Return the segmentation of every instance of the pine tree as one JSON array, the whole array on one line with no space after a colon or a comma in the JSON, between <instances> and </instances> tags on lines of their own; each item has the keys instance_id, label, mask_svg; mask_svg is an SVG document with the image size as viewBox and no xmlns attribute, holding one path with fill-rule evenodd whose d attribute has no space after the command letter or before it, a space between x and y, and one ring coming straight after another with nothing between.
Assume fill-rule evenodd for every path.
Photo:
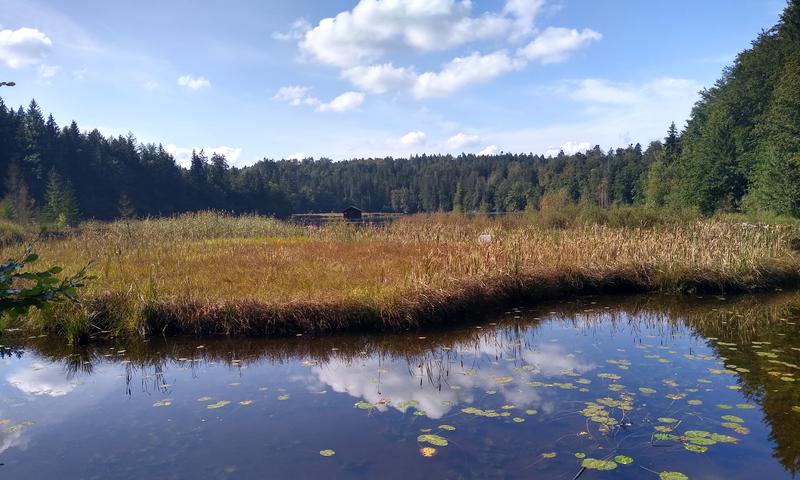
<instances>
[{"instance_id":1,"label":"pine tree","mask_svg":"<svg viewBox=\"0 0 800 480\"><path fill-rule=\"evenodd\" d=\"M795 52L785 66L779 82L776 88L768 111L759 129L763 137L758 150L759 164L754 188L749 200L753 207L783 215L800 216L800 52Z\"/></svg>"},{"instance_id":2,"label":"pine tree","mask_svg":"<svg viewBox=\"0 0 800 480\"><path fill-rule=\"evenodd\" d=\"M59 225L64 226L73 227L78 225L80 217L80 212L77 198L71 183L67 180L64 184L61 206L61 211L59 217Z\"/></svg>"},{"instance_id":3,"label":"pine tree","mask_svg":"<svg viewBox=\"0 0 800 480\"><path fill-rule=\"evenodd\" d=\"M48 180L45 193L45 209L44 213L47 220L51 222L57 222L62 209L63 193L63 186L61 178L55 170L56 169L50 169L48 176Z\"/></svg>"}]
</instances>

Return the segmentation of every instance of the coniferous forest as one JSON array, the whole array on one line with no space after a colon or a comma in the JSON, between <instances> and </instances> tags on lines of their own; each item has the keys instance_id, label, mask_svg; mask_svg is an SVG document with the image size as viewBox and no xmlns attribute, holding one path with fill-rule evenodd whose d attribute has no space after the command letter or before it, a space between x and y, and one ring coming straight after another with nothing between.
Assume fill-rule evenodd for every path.
<instances>
[{"instance_id":1,"label":"coniferous forest","mask_svg":"<svg viewBox=\"0 0 800 480\"><path fill-rule=\"evenodd\" d=\"M608 150L598 146L584 153L548 157L532 154L471 155L425 155L408 158L368 158L336 162L329 160L264 160L242 169L229 166L224 156L194 152L189 170L179 166L161 145L138 143L134 136L105 137L98 131L81 131L76 121L62 127L33 100L27 108L12 108L0 101L0 169L6 178L2 185L3 207L7 217L23 223L35 218L71 225L85 218L110 219L122 216L154 216L208 209L286 216L293 213L338 211L351 203L369 211L406 213L446 211L483 212L511 212L576 203L603 207L615 205L644 205L655 208L692 209L706 215L721 211L748 211L800 217L800 1L792 0L776 26L764 32L726 68L714 86L703 91L685 127L667 126L663 140Z\"/></svg>"}]
</instances>

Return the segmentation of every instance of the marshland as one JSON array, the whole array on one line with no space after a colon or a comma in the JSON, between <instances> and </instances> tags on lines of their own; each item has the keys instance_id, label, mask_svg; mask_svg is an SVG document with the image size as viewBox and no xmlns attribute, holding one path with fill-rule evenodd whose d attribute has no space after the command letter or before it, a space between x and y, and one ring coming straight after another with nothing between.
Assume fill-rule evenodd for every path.
<instances>
[{"instance_id":1,"label":"marshland","mask_svg":"<svg viewBox=\"0 0 800 480\"><path fill-rule=\"evenodd\" d=\"M111 336L148 337L170 334L213 335L285 335L330 333L344 331L400 331L427 326L459 323L461 314L500 309L512 302L560 298L582 294L651 292L728 294L793 287L800 278L800 258L794 250L800 229L790 224L758 225L730 219L681 218L645 213L634 208L592 213L571 210L493 218L450 214L410 216L379 226L342 223L323 226L302 226L265 217L229 215L209 212L162 218L86 224L53 239L44 238L35 245L41 264L60 264L68 274L89 266L93 278L81 291L81 300L35 311L7 325L30 334L50 334L78 342ZM0 250L0 254L10 258L21 248L17 245Z\"/></svg>"}]
</instances>

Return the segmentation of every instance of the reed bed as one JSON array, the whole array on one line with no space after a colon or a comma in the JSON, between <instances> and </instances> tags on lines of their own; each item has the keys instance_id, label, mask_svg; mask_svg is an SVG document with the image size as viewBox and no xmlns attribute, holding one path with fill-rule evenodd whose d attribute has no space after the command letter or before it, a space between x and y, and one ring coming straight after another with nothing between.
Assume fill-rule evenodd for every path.
<instances>
[{"instance_id":1,"label":"reed bed","mask_svg":"<svg viewBox=\"0 0 800 480\"><path fill-rule=\"evenodd\" d=\"M787 225L760 226L713 219L649 223L645 226L616 227L589 222L548 226L532 215L495 219L457 215L410 216L381 227L341 224L306 228L268 218L253 216L237 217L207 212L166 219L150 219L86 224L69 237L44 240L36 247L44 265L63 265L68 273L79 269L91 260L94 279L82 293L82 302L33 313L21 321L22 329L83 340L94 335L144 336L160 334L213 334L284 335L352 330L400 330L433 323L452 323L468 318L464 314L505 305L510 301L541 300L579 294L603 292L736 292L790 286L800 281L800 260L791 247L799 228ZM0 252L5 257L16 256L15 247L5 247Z\"/></svg>"}]
</instances>

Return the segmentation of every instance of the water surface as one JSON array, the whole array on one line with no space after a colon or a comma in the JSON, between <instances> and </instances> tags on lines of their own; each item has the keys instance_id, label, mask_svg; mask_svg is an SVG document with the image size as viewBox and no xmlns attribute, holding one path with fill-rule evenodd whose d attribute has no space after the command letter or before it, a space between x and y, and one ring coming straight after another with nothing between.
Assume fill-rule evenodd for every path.
<instances>
[{"instance_id":1,"label":"water surface","mask_svg":"<svg viewBox=\"0 0 800 480\"><path fill-rule=\"evenodd\" d=\"M541 479L644 478L792 478L800 468L800 297L796 293L742 298L668 299L654 297L592 299L533 309L521 307L463 328L390 335L343 336L276 340L230 339L175 339L74 348L53 340L4 337L0 370L0 477L17 479L206 478L220 479L279 478L537 478Z\"/></svg>"}]
</instances>

